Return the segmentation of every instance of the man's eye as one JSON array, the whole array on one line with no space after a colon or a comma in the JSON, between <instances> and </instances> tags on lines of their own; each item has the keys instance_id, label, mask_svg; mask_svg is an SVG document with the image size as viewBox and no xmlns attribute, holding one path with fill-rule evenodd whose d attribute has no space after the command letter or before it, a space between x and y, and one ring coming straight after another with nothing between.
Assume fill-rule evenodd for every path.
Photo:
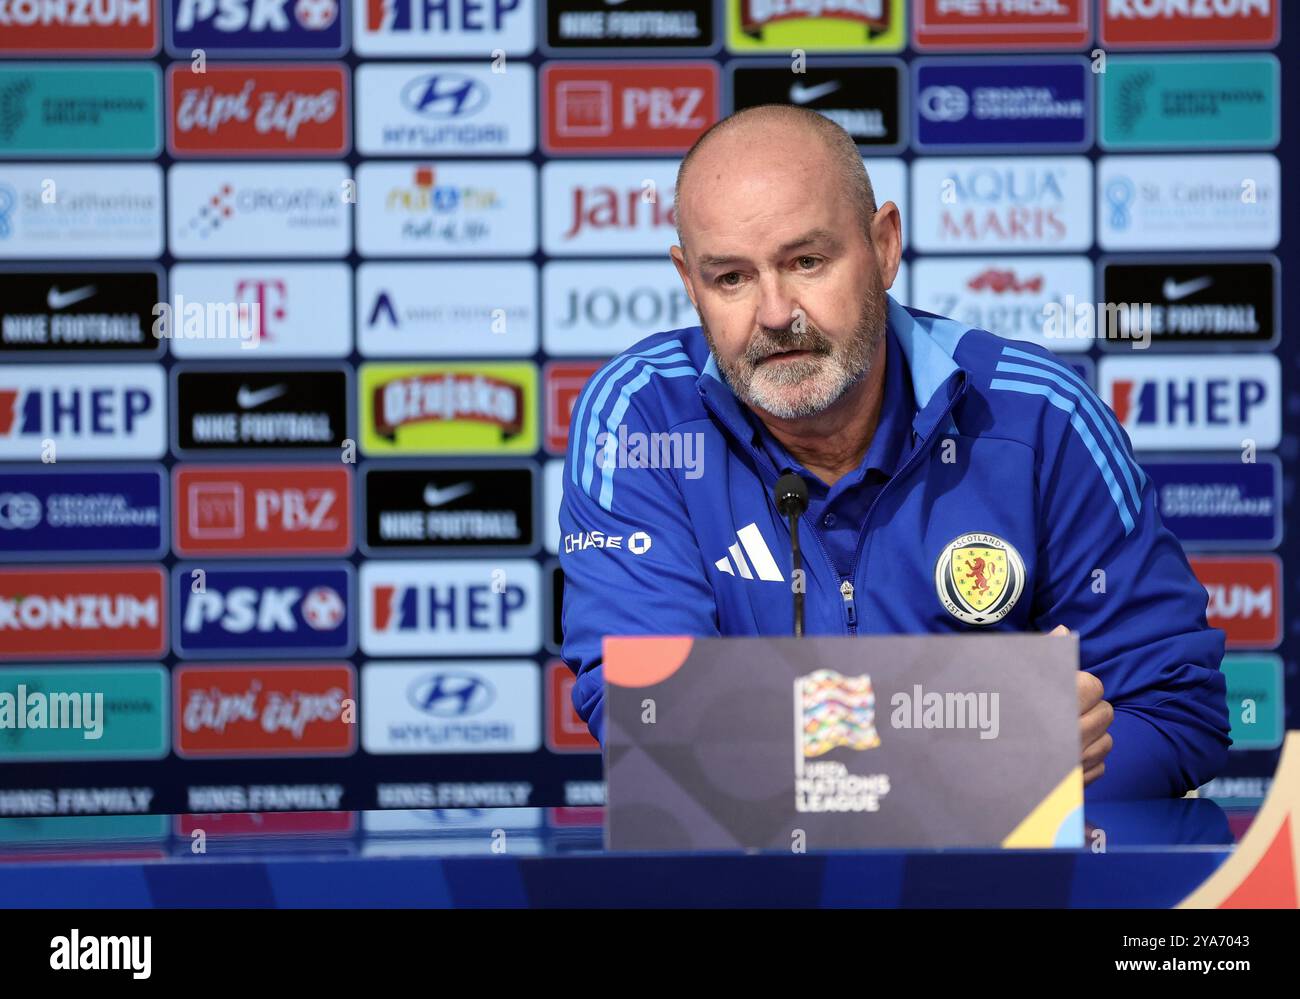
<instances>
[{"instance_id":1,"label":"man's eye","mask_svg":"<svg viewBox=\"0 0 1300 999\"><path fill-rule=\"evenodd\" d=\"M813 256L802 256L796 259L800 268L806 270L812 269L820 262L818 257Z\"/></svg>"},{"instance_id":2,"label":"man's eye","mask_svg":"<svg viewBox=\"0 0 1300 999\"><path fill-rule=\"evenodd\" d=\"M740 277L739 272L729 272L719 276L716 280L718 284L724 287L737 287ZM729 279L736 278L734 282Z\"/></svg>"}]
</instances>

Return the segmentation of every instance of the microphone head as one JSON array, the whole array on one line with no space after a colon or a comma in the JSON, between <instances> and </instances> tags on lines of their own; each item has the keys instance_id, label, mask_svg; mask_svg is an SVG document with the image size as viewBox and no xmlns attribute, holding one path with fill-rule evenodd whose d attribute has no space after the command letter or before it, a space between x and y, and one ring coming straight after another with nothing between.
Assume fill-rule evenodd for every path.
<instances>
[{"instance_id":1,"label":"microphone head","mask_svg":"<svg viewBox=\"0 0 1300 999\"><path fill-rule=\"evenodd\" d=\"M808 483L795 473L787 471L776 482L774 492L777 508L783 516L801 515L806 511L809 500Z\"/></svg>"}]
</instances>

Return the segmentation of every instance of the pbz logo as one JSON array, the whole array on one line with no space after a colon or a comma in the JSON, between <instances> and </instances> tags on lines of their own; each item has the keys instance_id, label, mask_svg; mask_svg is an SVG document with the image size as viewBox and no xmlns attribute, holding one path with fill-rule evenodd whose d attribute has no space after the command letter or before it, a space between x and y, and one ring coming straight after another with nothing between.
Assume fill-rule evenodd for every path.
<instances>
[{"instance_id":1,"label":"pbz logo","mask_svg":"<svg viewBox=\"0 0 1300 999\"><path fill-rule=\"evenodd\" d=\"M179 628L176 644L179 654L186 656L243 652L261 655L350 654L352 647L352 632L348 607L351 584L351 567L329 568L206 570L184 565L176 570Z\"/></svg>"},{"instance_id":2,"label":"pbz logo","mask_svg":"<svg viewBox=\"0 0 1300 999\"><path fill-rule=\"evenodd\" d=\"M281 49L293 52L310 51L340 52L343 46L340 0L172 0L173 10L170 44L174 54L188 56L190 48L208 46L220 51L245 50L264 52Z\"/></svg>"}]
</instances>

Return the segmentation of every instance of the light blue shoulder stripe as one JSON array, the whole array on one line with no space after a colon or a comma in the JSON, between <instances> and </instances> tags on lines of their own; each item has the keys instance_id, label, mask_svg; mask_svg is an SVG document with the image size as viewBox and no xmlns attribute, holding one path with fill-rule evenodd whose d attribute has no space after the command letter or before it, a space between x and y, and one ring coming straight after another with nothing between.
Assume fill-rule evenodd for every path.
<instances>
[{"instance_id":1,"label":"light blue shoulder stripe","mask_svg":"<svg viewBox=\"0 0 1300 999\"><path fill-rule=\"evenodd\" d=\"M1139 491L1145 486L1147 478L1144 472L1134 459L1130 457L1122 444L1123 436L1120 426L1112 411L1103 402L1100 407L1101 416L1107 439L1113 453L1117 454L1122 464L1131 468L1137 479ZM1067 365L1055 359L1049 359L1008 346L1003 348L1003 355L1024 360L1055 370L1083 391L1081 396L1090 399L1094 394L1085 381Z\"/></svg>"},{"instance_id":2,"label":"light blue shoulder stripe","mask_svg":"<svg viewBox=\"0 0 1300 999\"><path fill-rule=\"evenodd\" d=\"M602 481L598 501L605 510L612 510L613 478L617 462L615 455L618 427L634 395L656 375L665 378L698 377L699 373L692 365L682 367L666 368L646 367L634 378L624 386L606 421L606 440L602 465Z\"/></svg>"},{"instance_id":3,"label":"light blue shoulder stripe","mask_svg":"<svg viewBox=\"0 0 1300 999\"><path fill-rule=\"evenodd\" d=\"M632 357L623 362L603 384L592 405L581 440L581 454L582 470L581 485L585 492L590 490L595 468L596 438L598 434L600 417L617 382L634 369L685 362L690 365L690 359L684 351L652 357ZM576 466L573 475L576 483Z\"/></svg>"},{"instance_id":4,"label":"light blue shoulder stripe","mask_svg":"<svg viewBox=\"0 0 1300 999\"><path fill-rule=\"evenodd\" d=\"M1072 426L1087 448L1102 476L1114 504L1125 527L1126 536L1135 529L1135 521L1124 500L1123 494L1108 461L1087 424L1081 417L1075 404L1057 393L1049 386L1039 383L1024 382L1016 380L995 378L990 383L990 388L1043 396L1054 406L1068 414Z\"/></svg>"},{"instance_id":5,"label":"light blue shoulder stripe","mask_svg":"<svg viewBox=\"0 0 1300 999\"><path fill-rule=\"evenodd\" d=\"M583 454L580 430L591 411L592 401L596 396L602 384L612 376L617 378L616 372L628 358L651 357L670 351L683 349L681 340L671 340L651 348L629 355L623 355L613 359L590 379L574 408L571 418L570 460L571 478L576 485L579 481L577 469L579 456Z\"/></svg>"},{"instance_id":6,"label":"light blue shoulder stripe","mask_svg":"<svg viewBox=\"0 0 1300 999\"><path fill-rule=\"evenodd\" d=\"M1050 379L1073 397L1077 403L1081 403L1091 418L1098 432L1109 438L1109 428L1097 411L1086 393L1082 393L1076 386L1053 371L1028 365L999 361L996 367L996 371ZM1123 475L1135 514L1141 511L1141 500L1128 463L1113 441L1108 440L1107 444L1115 463Z\"/></svg>"}]
</instances>

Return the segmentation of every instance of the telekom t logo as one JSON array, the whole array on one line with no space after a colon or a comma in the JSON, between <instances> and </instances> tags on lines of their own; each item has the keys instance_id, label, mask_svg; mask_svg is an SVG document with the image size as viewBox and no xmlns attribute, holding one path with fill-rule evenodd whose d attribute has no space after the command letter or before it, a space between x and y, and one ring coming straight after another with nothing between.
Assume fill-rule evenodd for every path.
<instances>
[{"instance_id":1,"label":"telekom t logo","mask_svg":"<svg viewBox=\"0 0 1300 999\"><path fill-rule=\"evenodd\" d=\"M240 329L252 327L253 340L257 342L275 339L267 319L284 320L286 316L287 291L284 280L249 279L237 281L235 289L235 298L240 304ZM252 312L251 324L248 314Z\"/></svg>"}]
</instances>

